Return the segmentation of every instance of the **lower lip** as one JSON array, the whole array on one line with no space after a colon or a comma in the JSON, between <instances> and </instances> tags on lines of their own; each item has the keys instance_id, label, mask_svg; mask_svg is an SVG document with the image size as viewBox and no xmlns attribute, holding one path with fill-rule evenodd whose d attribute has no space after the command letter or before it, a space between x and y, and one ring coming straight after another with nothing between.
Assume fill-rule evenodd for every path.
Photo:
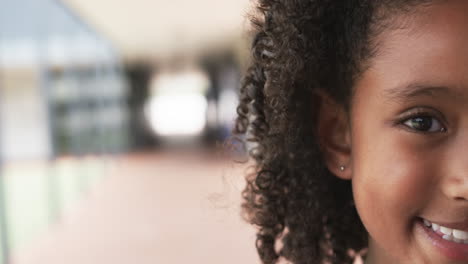
<instances>
[{"instance_id":1,"label":"lower lip","mask_svg":"<svg viewBox=\"0 0 468 264\"><path fill-rule=\"evenodd\" d=\"M452 260L461 261L468 261L468 244L462 244L451 241L446 240L441 237L437 234L429 227L425 226L422 221L418 221L418 226L423 229L426 236L430 241L432 245L436 247L443 255Z\"/></svg>"}]
</instances>

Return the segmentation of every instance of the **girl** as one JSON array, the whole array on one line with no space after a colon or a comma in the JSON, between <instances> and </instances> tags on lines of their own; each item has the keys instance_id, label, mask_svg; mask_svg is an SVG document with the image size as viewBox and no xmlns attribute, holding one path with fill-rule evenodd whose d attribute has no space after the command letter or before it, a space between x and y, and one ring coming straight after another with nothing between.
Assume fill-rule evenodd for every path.
<instances>
[{"instance_id":1,"label":"girl","mask_svg":"<svg viewBox=\"0 0 468 264\"><path fill-rule=\"evenodd\" d=\"M370 264L397 263L468 263L468 0L259 0L258 17L254 19L256 32L252 47L253 60L242 85L235 132L254 142L255 147L250 153L256 163L255 172L247 177L247 186L243 193L245 217L258 228L256 246L263 264L279 263L282 258L293 264L314 263L352 263L358 255L364 254L365 262Z\"/></svg>"}]
</instances>

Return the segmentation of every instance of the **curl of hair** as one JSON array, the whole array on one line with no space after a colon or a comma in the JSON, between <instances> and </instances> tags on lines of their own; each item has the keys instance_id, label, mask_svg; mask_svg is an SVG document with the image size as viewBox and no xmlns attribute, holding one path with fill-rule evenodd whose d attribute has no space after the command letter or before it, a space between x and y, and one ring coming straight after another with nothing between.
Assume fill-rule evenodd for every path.
<instances>
[{"instance_id":1,"label":"curl of hair","mask_svg":"<svg viewBox=\"0 0 468 264\"><path fill-rule=\"evenodd\" d=\"M319 102L316 91L325 92L348 110L354 81L365 68L365 61L376 53L376 48L370 39L383 29L382 22L387 13L380 10L398 9L425 1L385 0L259 0L257 4L259 15L252 20L256 32L252 44L252 63L245 76L240 91L240 101L237 110L238 115L233 133L244 136L254 145L249 154L255 161L255 173L247 176L247 185L243 192L243 210L246 220L258 227L256 246L263 264L275 264L281 257L292 263L352 263L353 257L350 251L359 252L367 247L367 234L354 207L350 181L338 180L325 166L315 133Z\"/></svg>"}]
</instances>

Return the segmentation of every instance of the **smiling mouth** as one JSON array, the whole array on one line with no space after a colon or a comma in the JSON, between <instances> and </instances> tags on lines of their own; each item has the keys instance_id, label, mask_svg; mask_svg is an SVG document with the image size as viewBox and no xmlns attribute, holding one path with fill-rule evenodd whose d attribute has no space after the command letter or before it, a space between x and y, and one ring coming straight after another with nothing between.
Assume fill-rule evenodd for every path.
<instances>
[{"instance_id":1,"label":"smiling mouth","mask_svg":"<svg viewBox=\"0 0 468 264\"><path fill-rule=\"evenodd\" d=\"M423 218L423 222L425 226L433 230L433 232L440 236L441 238L445 240L450 241L461 244L468 244L468 232L460 230L454 229L439 225L440 224L433 223Z\"/></svg>"}]
</instances>

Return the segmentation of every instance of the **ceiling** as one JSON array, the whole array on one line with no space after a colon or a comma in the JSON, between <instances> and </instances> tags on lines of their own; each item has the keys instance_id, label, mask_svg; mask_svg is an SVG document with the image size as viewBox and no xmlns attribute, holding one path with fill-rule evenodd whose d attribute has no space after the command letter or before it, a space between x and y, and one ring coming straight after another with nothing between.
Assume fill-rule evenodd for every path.
<instances>
[{"instance_id":1,"label":"ceiling","mask_svg":"<svg viewBox=\"0 0 468 264\"><path fill-rule=\"evenodd\" d=\"M144 58L158 58L193 54L203 50L232 45L233 43L245 40L249 24L247 16L251 9L250 0L106 0L61 0L93 27L111 40L127 59Z\"/></svg>"}]
</instances>

